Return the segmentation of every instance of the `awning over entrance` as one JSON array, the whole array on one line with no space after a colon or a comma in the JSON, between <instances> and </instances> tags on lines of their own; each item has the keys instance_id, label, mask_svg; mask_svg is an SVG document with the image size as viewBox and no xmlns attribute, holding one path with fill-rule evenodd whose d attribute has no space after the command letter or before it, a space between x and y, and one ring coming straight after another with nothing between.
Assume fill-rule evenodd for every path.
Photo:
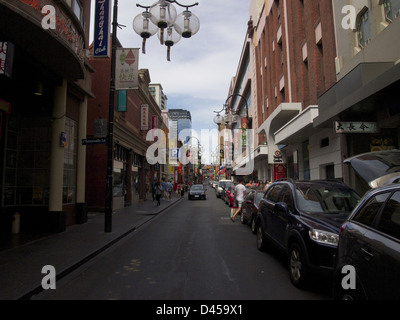
<instances>
[{"instance_id":1,"label":"awning over entrance","mask_svg":"<svg viewBox=\"0 0 400 320\"><path fill-rule=\"evenodd\" d=\"M296 143L300 143L309 138L309 136L313 134L316 129L314 128L313 123L314 119L318 116L318 105L314 105L307 108L295 117L275 133L275 143L279 145L288 145Z\"/></svg>"},{"instance_id":2,"label":"awning over entrance","mask_svg":"<svg viewBox=\"0 0 400 320\"><path fill-rule=\"evenodd\" d=\"M361 63L319 98L319 116L314 119L314 127L332 127L335 120L339 120L338 116L342 113L346 112L363 113L363 115L373 114L377 107L376 103L371 98L379 92L400 80L400 63L396 64L389 62L377 63ZM363 103L361 108L360 103Z\"/></svg>"},{"instance_id":3,"label":"awning over entrance","mask_svg":"<svg viewBox=\"0 0 400 320\"><path fill-rule=\"evenodd\" d=\"M302 107L301 103L281 103L275 110L259 128L258 131L259 134L264 131L267 137L268 151L268 163L275 163L274 156L276 151L279 151L276 141L275 133L281 128L289 122L302 111Z\"/></svg>"}]
</instances>

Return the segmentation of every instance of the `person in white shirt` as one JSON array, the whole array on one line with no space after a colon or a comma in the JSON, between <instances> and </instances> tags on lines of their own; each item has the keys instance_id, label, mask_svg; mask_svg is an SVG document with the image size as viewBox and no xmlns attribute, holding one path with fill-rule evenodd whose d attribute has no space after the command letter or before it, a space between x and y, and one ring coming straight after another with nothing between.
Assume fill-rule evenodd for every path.
<instances>
[{"instance_id":1,"label":"person in white shirt","mask_svg":"<svg viewBox=\"0 0 400 320\"><path fill-rule=\"evenodd\" d=\"M242 205L243 204L246 193L246 189L244 185L244 180L245 179L241 178L238 185L235 187L234 192L238 208L235 213L231 218L231 219L234 223L236 215L241 211Z\"/></svg>"}]
</instances>

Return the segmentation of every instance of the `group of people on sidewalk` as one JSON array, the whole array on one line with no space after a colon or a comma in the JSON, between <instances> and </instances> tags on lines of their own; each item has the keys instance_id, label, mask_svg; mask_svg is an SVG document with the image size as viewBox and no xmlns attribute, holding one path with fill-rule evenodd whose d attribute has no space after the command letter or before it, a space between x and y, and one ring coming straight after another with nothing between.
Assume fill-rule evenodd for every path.
<instances>
[{"instance_id":1,"label":"group of people on sidewalk","mask_svg":"<svg viewBox=\"0 0 400 320\"><path fill-rule=\"evenodd\" d=\"M173 190L173 186L171 182L169 181L165 181L165 178L163 178L161 183L156 181L153 182L152 187L152 195L153 201L157 201L157 206L161 206L161 200L171 201L171 197Z\"/></svg>"}]
</instances>

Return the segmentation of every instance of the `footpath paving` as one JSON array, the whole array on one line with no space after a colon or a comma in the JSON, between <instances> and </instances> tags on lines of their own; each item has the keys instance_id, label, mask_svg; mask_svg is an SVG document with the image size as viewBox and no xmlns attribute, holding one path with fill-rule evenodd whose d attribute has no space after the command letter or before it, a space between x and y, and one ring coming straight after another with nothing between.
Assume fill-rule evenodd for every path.
<instances>
[{"instance_id":1,"label":"footpath paving","mask_svg":"<svg viewBox=\"0 0 400 320\"><path fill-rule=\"evenodd\" d=\"M112 217L112 232L104 233L104 213L88 213L88 223L68 227L65 232L46 236L46 237L28 242L16 247L0 251L0 300L11 300L28 299L43 290L41 283L47 273L42 273L42 267L49 265L54 266L58 280L76 269L136 230L164 211L183 200L174 195L170 202L162 200L160 206L150 200L115 211Z\"/></svg>"}]
</instances>

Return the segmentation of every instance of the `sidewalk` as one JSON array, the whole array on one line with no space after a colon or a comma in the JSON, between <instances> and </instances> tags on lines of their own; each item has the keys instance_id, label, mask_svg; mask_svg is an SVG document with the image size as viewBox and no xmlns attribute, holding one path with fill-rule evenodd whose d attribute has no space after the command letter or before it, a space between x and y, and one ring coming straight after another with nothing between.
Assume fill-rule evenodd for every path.
<instances>
[{"instance_id":1,"label":"sidewalk","mask_svg":"<svg viewBox=\"0 0 400 320\"><path fill-rule=\"evenodd\" d=\"M87 224L69 226L65 232L44 237L11 249L0 252L0 300L6 300L29 299L32 294L42 291L41 280L47 275L42 273L42 268L47 265L54 265L57 275L57 280L74 270L155 217L160 213L181 200L175 194L170 202L161 200L161 206L156 206L156 202L148 201L118 210L112 214L112 232L104 233L104 213L89 213Z\"/></svg>"}]
</instances>

